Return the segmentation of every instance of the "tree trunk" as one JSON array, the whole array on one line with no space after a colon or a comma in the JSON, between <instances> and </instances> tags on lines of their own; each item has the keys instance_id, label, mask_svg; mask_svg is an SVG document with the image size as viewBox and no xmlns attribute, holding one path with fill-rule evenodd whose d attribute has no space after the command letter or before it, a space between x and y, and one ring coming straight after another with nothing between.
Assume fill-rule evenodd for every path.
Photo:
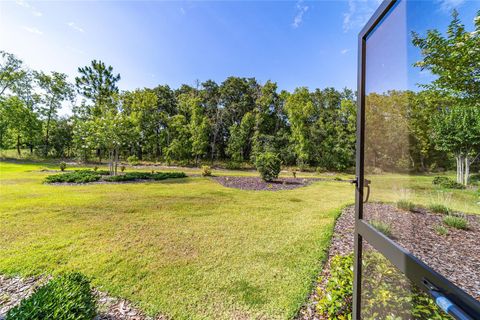
<instances>
[{"instance_id":1,"label":"tree trunk","mask_svg":"<svg viewBox=\"0 0 480 320\"><path fill-rule=\"evenodd\" d=\"M21 156L20 143L20 135L17 135L17 152L18 156Z\"/></svg>"},{"instance_id":2,"label":"tree trunk","mask_svg":"<svg viewBox=\"0 0 480 320\"><path fill-rule=\"evenodd\" d=\"M49 133L51 118L51 112L49 112L46 125L46 132L44 144L44 156L46 157L48 156L49 146Z\"/></svg>"},{"instance_id":3,"label":"tree trunk","mask_svg":"<svg viewBox=\"0 0 480 320\"><path fill-rule=\"evenodd\" d=\"M467 156L469 155L465 156L465 163L464 180L464 185L466 186L468 185L469 175L469 169L471 162L469 156Z\"/></svg>"},{"instance_id":4,"label":"tree trunk","mask_svg":"<svg viewBox=\"0 0 480 320\"><path fill-rule=\"evenodd\" d=\"M114 175L117 175L118 162L119 158L119 151L117 147L115 150L114 148Z\"/></svg>"}]
</instances>

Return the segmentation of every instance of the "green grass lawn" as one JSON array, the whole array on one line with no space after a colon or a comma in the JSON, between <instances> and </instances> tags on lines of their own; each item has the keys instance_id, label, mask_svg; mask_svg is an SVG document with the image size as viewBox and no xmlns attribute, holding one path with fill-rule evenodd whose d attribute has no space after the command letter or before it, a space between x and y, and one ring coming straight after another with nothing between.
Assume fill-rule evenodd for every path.
<instances>
[{"instance_id":1,"label":"green grass lawn","mask_svg":"<svg viewBox=\"0 0 480 320\"><path fill-rule=\"evenodd\" d=\"M250 319L255 318L284 319L293 317L311 289L312 282L318 274L328 246L335 217L344 205L353 203L353 188L350 184L326 181L317 182L307 187L286 191L248 191L226 188L207 178L196 177L147 183L121 184L99 184L72 186L44 185L41 181L50 173L40 172L41 168L58 168L57 164L0 161L0 274L53 274L66 270L81 271L92 279L94 285L114 295L129 299L149 314L165 314L178 319ZM444 201L451 209L480 214L478 190L442 190L432 185L433 175L412 176L393 174L373 175L371 201L393 202L406 197L415 203L424 205ZM250 171L235 172L226 170L215 170L218 175L257 175ZM348 179L352 176L326 173L320 176L331 179L337 176ZM188 169L188 173L199 173L199 169ZM302 176L319 176L302 172Z\"/></svg>"},{"instance_id":2,"label":"green grass lawn","mask_svg":"<svg viewBox=\"0 0 480 320\"><path fill-rule=\"evenodd\" d=\"M319 270L329 242L335 217L342 206L353 202L353 187L347 183L321 182L296 190L273 192L255 192L226 188L206 178L197 177L148 183L126 184L99 184L76 186L43 185L42 180L48 173L37 171L48 164L28 164L0 162L0 273L28 275L45 273L52 274L66 270L78 270L92 278L94 285L114 295L129 299L150 314L162 313L180 319L223 319L274 318L283 319L292 317L304 301Z\"/></svg>"}]
</instances>

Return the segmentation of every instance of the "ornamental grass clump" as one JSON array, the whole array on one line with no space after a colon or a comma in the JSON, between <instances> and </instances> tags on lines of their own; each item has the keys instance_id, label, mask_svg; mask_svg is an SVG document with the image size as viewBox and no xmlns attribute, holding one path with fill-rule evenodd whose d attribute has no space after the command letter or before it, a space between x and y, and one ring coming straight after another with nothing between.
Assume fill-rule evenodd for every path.
<instances>
[{"instance_id":1,"label":"ornamental grass clump","mask_svg":"<svg viewBox=\"0 0 480 320\"><path fill-rule=\"evenodd\" d=\"M451 215L448 215L443 218L443 222L448 226L458 229L466 230L468 228L468 224L467 220L463 217Z\"/></svg>"},{"instance_id":2,"label":"ornamental grass clump","mask_svg":"<svg viewBox=\"0 0 480 320\"><path fill-rule=\"evenodd\" d=\"M201 167L201 172L202 176L206 177L207 176L212 176L212 171L210 166L207 166L205 165Z\"/></svg>"},{"instance_id":3,"label":"ornamental grass clump","mask_svg":"<svg viewBox=\"0 0 480 320\"><path fill-rule=\"evenodd\" d=\"M408 211L413 211L415 208L415 204L410 201L406 200L400 200L396 202L397 208Z\"/></svg>"},{"instance_id":4,"label":"ornamental grass clump","mask_svg":"<svg viewBox=\"0 0 480 320\"><path fill-rule=\"evenodd\" d=\"M428 206L428 208L429 210L435 213L438 213L448 215L451 211L448 207L442 204L434 203L433 203Z\"/></svg>"},{"instance_id":5,"label":"ornamental grass clump","mask_svg":"<svg viewBox=\"0 0 480 320\"><path fill-rule=\"evenodd\" d=\"M36 320L44 319L67 320L75 319L78 320L92 320L96 315L96 303L94 295L92 293L89 280L83 275L79 273L68 273L59 276L51 280L46 284L38 289L29 297L21 301L19 305L9 310L6 316L5 320Z\"/></svg>"},{"instance_id":6,"label":"ornamental grass clump","mask_svg":"<svg viewBox=\"0 0 480 320\"><path fill-rule=\"evenodd\" d=\"M388 237L392 237L392 229L390 225L384 222L377 220L373 220L369 221L370 224L371 225L376 229L383 234Z\"/></svg>"}]
</instances>

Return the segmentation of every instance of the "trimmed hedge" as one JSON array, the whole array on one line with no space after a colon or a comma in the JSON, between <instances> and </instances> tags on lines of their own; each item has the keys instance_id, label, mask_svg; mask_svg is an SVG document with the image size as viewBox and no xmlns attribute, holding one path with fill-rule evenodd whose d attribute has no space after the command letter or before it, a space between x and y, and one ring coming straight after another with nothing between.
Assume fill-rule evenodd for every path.
<instances>
[{"instance_id":1,"label":"trimmed hedge","mask_svg":"<svg viewBox=\"0 0 480 320\"><path fill-rule=\"evenodd\" d=\"M181 172L161 172L157 173L137 172L129 172L123 175L111 176L104 178L105 181L114 182L132 181L137 180L162 180L174 178L183 178L187 177L185 173Z\"/></svg>"},{"instance_id":2,"label":"trimmed hedge","mask_svg":"<svg viewBox=\"0 0 480 320\"><path fill-rule=\"evenodd\" d=\"M60 174L51 175L46 177L44 181L46 183L87 183L97 181L102 177L96 172L88 170L79 170L76 171Z\"/></svg>"},{"instance_id":3,"label":"trimmed hedge","mask_svg":"<svg viewBox=\"0 0 480 320\"><path fill-rule=\"evenodd\" d=\"M6 316L6 320L41 320L45 319L66 320L90 320L94 318L96 314L96 302L91 290L89 280L83 275L79 273L69 273L54 278L45 285L39 288L29 297L21 301L19 305L9 310Z\"/></svg>"}]
</instances>

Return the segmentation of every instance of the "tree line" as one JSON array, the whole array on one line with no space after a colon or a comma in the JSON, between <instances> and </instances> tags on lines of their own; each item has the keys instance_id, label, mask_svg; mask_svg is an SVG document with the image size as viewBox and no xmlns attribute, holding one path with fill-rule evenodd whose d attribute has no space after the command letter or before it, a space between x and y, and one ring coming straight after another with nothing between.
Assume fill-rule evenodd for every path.
<instances>
[{"instance_id":1,"label":"tree line","mask_svg":"<svg viewBox=\"0 0 480 320\"><path fill-rule=\"evenodd\" d=\"M204 162L224 161L232 167L237 167L246 162L254 163L256 155L266 152L276 153L284 165L321 167L330 170L344 170L354 166L356 106L354 91L346 89L339 91L333 88L310 91L304 87L298 88L291 92L279 90L277 84L271 81L261 84L254 78L229 77L219 84L212 80L205 81L194 86L184 85L174 90L167 85L119 92L118 83L122 77L102 61L93 60L90 65L79 68L74 84L68 83L66 75L57 72L47 73L32 71L25 68L20 60L10 53L1 52L2 61L0 66L1 106L0 142L2 148L16 148L18 153L25 147L46 157L77 157L85 161L100 161L107 159L114 163L132 156L142 160L187 164L197 164ZM58 114L62 104L73 103L76 94L83 98L73 106L73 115L66 117Z\"/></svg>"},{"instance_id":2,"label":"tree line","mask_svg":"<svg viewBox=\"0 0 480 320\"><path fill-rule=\"evenodd\" d=\"M46 157L76 157L85 161L100 161L108 159L113 173L119 160L133 159L195 165L220 161L235 169L246 163L254 164L259 154L272 153L285 165L302 168L313 167L329 170L343 171L355 167L356 117L356 93L350 89L338 90L331 88L310 90L301 86L291 92L280 90L274 81L259 83L255 78L229 77L220 83L210 80L173 89L166 85L127 91L119 91L120 75L102 61L93 60L89 65L79 68L75 83L69 83L66 75L58 72L45 73L30 70L13 54L0 51L0 148L16 148L18 153L25 147ZM458 182L467 184L471 165L478 159L480 148L480 13L475 19L473 32L467 31L454 10L452 20L445 34L433 29L423 36L413 33L413 45L420 49L423 58L414 65L423 70L428 70L437 78L417 91L393 91L369 94L366 98L366 167L390 171L430 171L439 168L450 169L456 164ZM73 105L73 115L60 117L59 110L66 103Z\"/></svg>"}]
</instances>

